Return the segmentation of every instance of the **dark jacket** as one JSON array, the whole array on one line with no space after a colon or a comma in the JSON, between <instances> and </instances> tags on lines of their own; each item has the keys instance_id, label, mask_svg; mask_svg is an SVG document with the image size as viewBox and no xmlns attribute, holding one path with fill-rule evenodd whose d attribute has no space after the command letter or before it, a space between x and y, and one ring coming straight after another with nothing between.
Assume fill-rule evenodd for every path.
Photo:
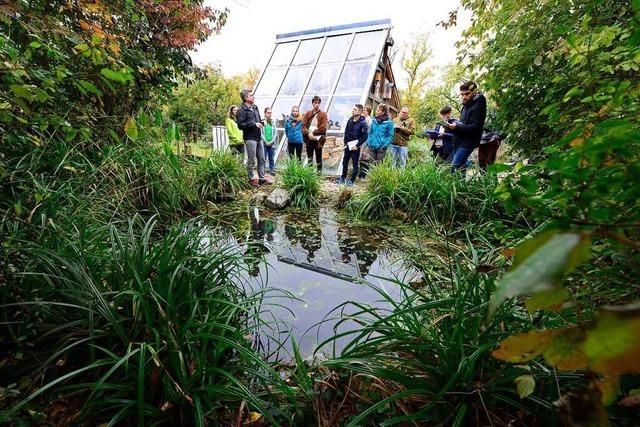
<instances>
[{"instance_id":1,"label":"dark jacket","mask_svg":"<svg viewBox=\"0 0 640 427\"><path fill-rule=\"evenodd\" d=\"M349 119L346 125L343 142L346 147L348 141L358 140L357 147L359 147L366 142L368 135L368 129L365 117L359 115L359 118L354 122L353 117Z\"/></svg>"},{"instance_id":2,"label":"dark jacket","mask_svg":"<svg viewBox=\"0 0 640 427\"><path fill-rule=\"evenodd\" d=\"M454 134L453 143L455 147L472 148L476 148L480 143L486 117L486 99L482 93L477 93L471 101L463 106L460 118L452 132Z\"/></svg>"},{"instance_id":3,"label":"dark jacket","mask_svg":"<svg viewBox=\"0 0 640 427\"><path fill-rule=\"evenodd\" d=\"M243 132L243 137L244 141L252 140L255 141L261 141L261 130L255 124L261 122L260 114L257 106L253 105L251 107L243 103L237 111L237 122L238 126Z\"/></svg>"}]
</instances>

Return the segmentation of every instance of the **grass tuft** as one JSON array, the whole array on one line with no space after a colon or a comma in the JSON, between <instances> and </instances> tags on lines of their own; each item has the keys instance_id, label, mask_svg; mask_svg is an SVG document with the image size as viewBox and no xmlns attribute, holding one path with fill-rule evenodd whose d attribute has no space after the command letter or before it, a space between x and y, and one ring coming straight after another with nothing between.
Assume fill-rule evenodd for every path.
<instances>
[{"instance_id":1,"label":"grass tuft","mask_svg":"<svg viewBox=\"0 0 640 427\"><path fill-rule=\"evenodd\" d=\"M317 206L320 189L320 178L317 173L315 168L311 165L306 166L299 162L296 158L287 160L282 175L282 180L284 188L289 192L291 199L291 205L296 208L307 209Z\"/></svg>"}]
</instances>

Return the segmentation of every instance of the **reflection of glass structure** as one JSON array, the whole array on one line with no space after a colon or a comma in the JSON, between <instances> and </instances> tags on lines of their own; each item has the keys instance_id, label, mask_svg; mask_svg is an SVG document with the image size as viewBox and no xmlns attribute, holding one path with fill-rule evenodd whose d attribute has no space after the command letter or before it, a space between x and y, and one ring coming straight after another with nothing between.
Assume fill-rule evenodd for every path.
<instances>
[{"instance_id":1,"label":"reflection of glass structure","mask_svg":"<svg viewBox=\"0 0 640 427\"><path fill-rule=\"evenodd\" d=\"M269 61L254 91L256 104L262 111L266 106L271 106L279 127L283 127L283 119L290 114L292 106L299 105L301 113L311 108L311 98L315 95L322 97L322 108L327 112L330 122L329 134L340 135L344 130L344 126L355 103L372 106L373 111L380 102L390 104L392 115L398 112L399 99L387 49L394 44L390 36L391 20L380 20L276 35L275 46ZM281 153L286 138L281 137L277 153Z\"/></svg>"}]
</instances>

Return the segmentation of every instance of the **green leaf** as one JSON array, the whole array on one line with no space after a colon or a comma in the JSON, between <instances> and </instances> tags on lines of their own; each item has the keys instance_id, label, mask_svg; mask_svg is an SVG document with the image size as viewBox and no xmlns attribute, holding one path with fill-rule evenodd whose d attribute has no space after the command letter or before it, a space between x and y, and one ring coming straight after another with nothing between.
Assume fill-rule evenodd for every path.
<instances>
[{"instance_id":1,"label":"green leaf","mask_svg":"<svg viewBox=\"0 0 640 427\"><path fill-rule=\"evenodd\" d=\"M88 92L92 93L96 95L101 96L103 92L99 89L92 83L88 81L84 80L79 80L78 83L82 88Z\"/></svg>"},{"instance_id":2,"label":"green leaf","mask_svg":"<svg viewBox=\"0 0 640 427\"><path fill-rule=\"evenodd\" d=\"M607 307L600 310L597 316L595 326L587 332L587 336L584 345L584 351L589 360L589 366L593 371L605 374L615 374L640 373L640 314L640 304L630 304L625 306Z\"/></svg>"},{"instance_id":3,"label":"green leaf","mask_svg":"<svg viewBox=\"0 0 640 427\"><path fill-rule=\"evenodd\" d=\"M33 41L28 45L32 48L36 49L41 47L43 45L39 42L37 41Z\"/></svg>"},{"instance_id":4,"label":"green leaf","mask_svg":"<svg viewBox=\"0 0 640 427\"><path fill-rule=\"evenodd\" d=\"M516 388L521 399L530 395L534 392L535 388L535 379L530 375L523 375L516 378L515 379Z\"/></svg>"},{"instance_id":5,"label":"green leaf","mask_svg":"<svg viewBox=\"0 0 640 427\"><path fill-rule=\"evenodd\" d=\"M558 286L564 274L570 272L576 265L587 260L589 253L589 241L585 236L575 233L560 233L553 231L539 236L532 242L526 242L519 246L514 264L515 268L505 274L499 282L490 303L489 310L490 316L504 299L525 294L532 294L553 289ZM551 295L547 294L532 302L533 307L543 302ZM558 295L552 295L557 299Z\"/></svg>"},{"instance_id":6,"label":"green leaf","mask_svg":"<svg viewBox=\"0 0 640 427\"><path fill-rule=\"evenodd\" d=\"M125 129L125 133L131 140L136 140L138 136L138 131L136 122L134 118L130 118L126 120L124 131Z\"/></svg>"},{"instance_id":7,"label":"green leaf","mask_svg":"<svg viewBox=\"0 0 640 427\"><path fill-rule=\"evenodd\" d=\"M35 99L35 95L32 93L31 88L29 85L19 85L13 84L15 85L10 85L10 88L15 95L19 97L23 98L29 101L33 101Z\"/></svg>"},{"instance_id":8,"label":"green leaf","mask_svg":"<svg viewBox=\"0 0 640 427\"><path fill-rule=\"evenodd\" d=\"M102 68L101 70L101 74L105 77L111 80L113 80L124 84L125 83L129 80L130 80L130 76L127 74L122 72L114 71L108 68Z\"/></svg>"},{"instance_id":9,"label":"green leaf","mask_svg":"<svg viewBox=\"0 0 640 427\"><path fill-rule=\"evenodd\" d=\"M571 295L567 289L563 287L554 288L535 293L525 301L525 303L527 310L530 314L540 309L547 309L553 311L558 311L562 305Z\"/></svg>"},{"instance_id":10,"label":"green leaf","mask_svg":"<svg viewBox=\"0 0 640 427\"><path fill-rule=\"evenodd\" d=\"M49 98L49 94L45 91L44 90L37 87L33 87L32 90L36 100L40 102L46 102Z\"/></svg>"}]
</instances>

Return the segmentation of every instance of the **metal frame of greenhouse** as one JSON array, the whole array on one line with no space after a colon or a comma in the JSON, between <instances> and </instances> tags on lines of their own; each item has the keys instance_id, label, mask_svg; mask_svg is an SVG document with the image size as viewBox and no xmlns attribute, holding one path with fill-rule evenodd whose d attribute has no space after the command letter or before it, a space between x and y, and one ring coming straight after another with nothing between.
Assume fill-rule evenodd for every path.
<instances>
[{"instance_id":1,"label":"metal frame of greenhouse","mask_svg":"<svg viewBox=\"0 0 640 427\"><path fill-rule=\"evenodd\" d=\"M276 35L275 45L254 90L255 102L262 114L265 107L271 107L278 129L277 159L286 143L284 132L284 121L295 104L302 114L311 108L311 99L315 94L322 98L322 108L329 116L328 138L340 139L338 146L342 146L341 136L354 104L370 105L374 111L379 103L389 104L391 116L395 116L401 106L389 55L393 40L390 33L392 27L390 19L384 19L301 31Z\"/></svg>"}]
</instances>

